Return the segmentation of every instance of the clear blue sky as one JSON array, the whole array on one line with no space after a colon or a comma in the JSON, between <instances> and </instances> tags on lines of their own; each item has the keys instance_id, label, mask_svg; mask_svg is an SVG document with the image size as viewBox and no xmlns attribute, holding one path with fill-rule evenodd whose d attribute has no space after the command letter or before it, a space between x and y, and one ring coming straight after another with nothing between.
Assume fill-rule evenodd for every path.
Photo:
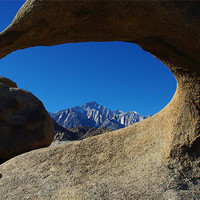
<instances>
[{"instance_id":1,"label":"clear blue sky","mask_svg":"<svg viewBox=\"0 0 200 200\"><path fill-rule=\"evenodd\" d=\"M19 88L25 89L31 92L43 102L47 110L51 112L83 104L87 102L94 101L105 106L111 110L135 111L143 115L155 114L168 104L174 94L176 86L176 82L174 76L167 67L151 55L134 44L119 42L108 42L106 43L83 43L67 44L50 47L36 47L17 51L0 60L0 75L9 78L17 83ZM3 31L10 23L18 10L24 2L23 0L11 1L4 1L0 0L0 31Z\"/></svg>"}]
</instances>

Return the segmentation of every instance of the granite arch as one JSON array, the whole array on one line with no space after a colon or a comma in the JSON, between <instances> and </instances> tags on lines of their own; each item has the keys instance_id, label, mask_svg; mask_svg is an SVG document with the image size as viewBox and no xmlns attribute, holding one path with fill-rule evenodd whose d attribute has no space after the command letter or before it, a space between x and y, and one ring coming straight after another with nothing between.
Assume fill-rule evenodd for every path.
<instances>
[{"instance_id":1,"label":"granite arch","mask_svg":"<svg viewBox=\"0 0 200 200\"><path fill-rule=\"evenodd\" d=\"M128 154L132 151L138 155L142 152L141 148L144 148L153 161L148 161L150 166L155 166L152 162L158 159L160 164L164 162L172 172L175 167L179 174L181 170L185 170L187 166L196 166L199 160L200 106L200 59L199 55L200 49L200 30L196 27L200 27L200 2L194 1L119 1L115 2L107 1L78 1L74 3L73 1L45 1L27 0L16 16L10 26L0 34L0 57L2 58L13 51L38 45L50 46L64 43L96 41L120 41L136 43L145 50L149 52L163 62L172 72L175 76L177 81L177 90L171 102L162 110L154 116L142 122L118 131L109 135L107 140L104 135L93 140L103 145L103 138L111 144L115 143ZM119 140L116 135L125 141L129 137L138 138L138 142L131 146L131 144L125 149L120 144ZM195 178L200 168L192 168L185 173L189 178ZM82 147L92 142L92 138L76 146ZM130 149L138 147L137 150ZM148 179L149 183L153 180ZM184 183L180 181L183 187Z\"/></svg>"}]
</instances>

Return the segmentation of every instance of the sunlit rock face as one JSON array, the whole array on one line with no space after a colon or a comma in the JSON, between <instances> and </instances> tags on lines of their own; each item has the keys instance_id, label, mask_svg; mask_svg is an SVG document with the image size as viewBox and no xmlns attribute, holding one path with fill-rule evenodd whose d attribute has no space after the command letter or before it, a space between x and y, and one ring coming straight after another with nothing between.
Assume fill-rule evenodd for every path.
<instances>
[{"instance_id":1,"label":"sunlit rock face","mask_svg":"<svg viewBox=\"0 0 200 200\"><path fill-rule=\"evenodd\" d=\"M77 142L27 153L4 163L0 168L1 177L0 186L0 199L8 199L14 196L18 199L28 198L35 199L146 199L199 199L200 147L200 79L200 40L200 1L81 1L60 1L28 0L20 10L12 23L5 31L0 34L0 54L1 58L15 50L40 45L54 45L73 42L102 41L120 41L136 43L159 59L168 66L177 79L177 90L172 100L162 111L150 118L129 127ZM16 184L21 186L16 188Z\"/></svg>"},{"instance_id":2,"label":"sunlit rock face","mask_svg":"<svg viewBox=\"0 0 200 200\"><path fill-rule=\"evenodd\" d=\"M5 161L17 155L37 148L46 147L50 145L53 139L53 127L52 120L45 109L43 105L34 95L27 91L22 89L17 88L17 84L8 79L0 76L0 162Z\"/></svg>"}]
</instances>

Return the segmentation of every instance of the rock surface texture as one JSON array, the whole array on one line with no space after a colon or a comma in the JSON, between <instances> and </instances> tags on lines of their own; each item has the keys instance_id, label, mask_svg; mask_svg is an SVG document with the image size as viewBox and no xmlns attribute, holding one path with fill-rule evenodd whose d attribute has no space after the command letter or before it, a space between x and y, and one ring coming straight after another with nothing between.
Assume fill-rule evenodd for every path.
<instances>
[{"instance_id":1,"label":"rock surface texture","mask_svg":"<svg viewBox=\"0 0 200 200\"><path fill-rule=\"evenodd\" d=\"M7 160L17 155L37 148L46 147L50 145L53 139L53 124L52 120L43 106L43 104L33 95L29 92L22 89L17 88L17 84L8 79L0 76L0 162Z\"/></svg>"},{"instance_id":2,"label":"rock surface texture","mask_svg":"<svg viewBox=\"0 0 200 200\"><path fill-rule=\"evenodd\" d=\"M121 1L60 1L28 0L20 10L12 23L5 31L0 34L0 54L1 58L16 50L38 45L54 45L64 43L94 41L121 41L135 43L155 56L168 66L177 79L177 90L171 102L161 111L152 117L129 127L83 140L27 153L14 158L0 166L1 177L0 182L0 199L160 199L200 199L200 75L200 1L194 1Z\"/></svg>"}]
</instances>

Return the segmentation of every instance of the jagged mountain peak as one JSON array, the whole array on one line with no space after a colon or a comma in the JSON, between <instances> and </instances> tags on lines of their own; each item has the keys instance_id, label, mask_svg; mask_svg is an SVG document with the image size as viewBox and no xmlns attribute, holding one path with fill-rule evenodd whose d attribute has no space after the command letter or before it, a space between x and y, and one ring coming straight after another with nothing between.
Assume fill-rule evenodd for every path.
<instances>
[{"instance_id":1,"label":"jagged mountain peak","mask_svg":"<svg viewBox=\"0 0 200 200\"><path fill-rule=\"evenodd\" d=\"M147 117L141 115L134 111L131 111L126 113L122 111L116 110L117 111L112 111L102 105L99 104L95 101L91 102L89 102L81 106L77 106L66 109L67 110L58 111L54 113L50 113L50 114L55 121L60 125L66 128L84 127L89 126L98 128L100 127L104 127L115 130L132 124L141 121Z\"/></svg>"},{"instance_id":2,"label":"jagged mountain peak","mask_svg":"<svg viewBox=\"0 0 200 200\"><path fill-rule=\"evenodd\" d=\"M84 104L83 107L96 107L101 106L95 101L91 102L89 102Z\"/></svg>"}]
</instances>

